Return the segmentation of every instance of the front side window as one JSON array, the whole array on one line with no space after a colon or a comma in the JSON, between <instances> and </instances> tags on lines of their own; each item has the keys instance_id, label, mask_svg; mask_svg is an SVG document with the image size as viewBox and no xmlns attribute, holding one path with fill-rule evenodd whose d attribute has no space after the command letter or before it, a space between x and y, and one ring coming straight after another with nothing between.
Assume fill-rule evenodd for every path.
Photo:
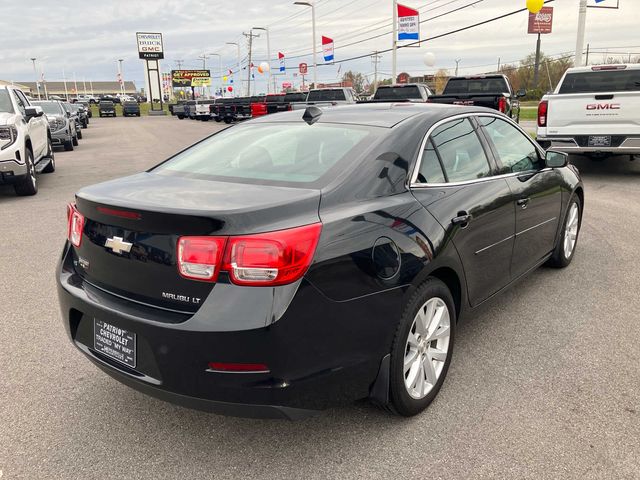
<instances>
[{"instance_id":1,"label":"front side window","mask_svg":"<svg viewBox=\"0 0 640 480\"><path fill-rule=\"evenodd\" d=\"M446 123L435 129L430 138L438 152L444 171L449 182L458 182L474 180L491 176L490 166L485 151L473 126L467 117Z\"/></svg>"},{"instance_id":2,"label":"front side window","mask_svg":"<svg viewBox=\"0 0 640 480\"><path fill-rule=\"evenodd\" d=\"M506 121L496 117L479 117L478 120L495 146L499 159L502 164L501 174L522 172L542 169L542 164L537 149L531 141L518 129Z\"/></svg>"},{"instance_id":3,"label":"front side window","mask_svg":"<svg viewBox=\"0 0 640 480\"><path fill-rule=\"evenodd\" d=\"M9 96L8 90L4 89L0 90L0 112L13 113L13 108L11 100Z\"/></svg>"}]
</instances>

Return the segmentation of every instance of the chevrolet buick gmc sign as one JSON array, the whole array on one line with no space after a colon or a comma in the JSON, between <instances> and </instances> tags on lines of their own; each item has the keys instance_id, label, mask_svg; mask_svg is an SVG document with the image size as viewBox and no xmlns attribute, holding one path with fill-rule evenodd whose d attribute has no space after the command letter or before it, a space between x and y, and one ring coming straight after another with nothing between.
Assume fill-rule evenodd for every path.
<instances>
[{"instance_id":1,"label":"chevrolet buick gmc sign","mask_svg":"<svg viewBox=\"0 0 640 480\"><path fill-rule=\"evenodd\" d=\"M151 59L156 60L164 58L162 38L162 33L154 33L138 32L136 33L139 56L140 59Z\"/></svg>"}]
</instances>

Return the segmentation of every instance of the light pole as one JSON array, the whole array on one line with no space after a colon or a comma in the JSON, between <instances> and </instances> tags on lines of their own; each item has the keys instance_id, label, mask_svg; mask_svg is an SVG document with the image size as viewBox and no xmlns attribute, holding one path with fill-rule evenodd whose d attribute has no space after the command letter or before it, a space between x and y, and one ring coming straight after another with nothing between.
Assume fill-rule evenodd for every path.
<instances>
[{"instance_id":1,"label":"light pole","mask_svg":"<svg viewBox=\"0 0 640 480\"><path fill-rule=\"evenodd\" d=\"M271 69L271 57L270 42L269 31L268 27L252 27L256 30L261 30L266 32L267 46L267 55L268 59L267 63L269 64L268 77L268 84L267 93L271 93L272 74Z\"/></svg>"},{"instance_id":2,"label":"light pole","mask_svg":"<svg viewBox=\"0 0 640 480\"><path fill-rule=\"evenodd\" d=\"M222 78L222 66L221 55L217 53L210 53L207 55L213 56L217 56L219 60L219 67L218 69L220 77L221 93L223 97L224 95Z\"/></svg>"},{"instance_id":3,"label":"light pole","mask_svg":"<svg viewBox=\"0 0 640 480\"><path fill-rule=\"evenodd\" d=\"M234 76L235 80L239 80L240 89L242 86L242 81L240 77L241 67L241 65L240 44L237 42L226 42L227 45L235 45L237 49L237 71L238 75ZM239 87L236 84L235 88Z\"/></svg>"},{"instance_id":4,"label":"light pole","mask_svg":"<svg viewBox=\"0 0 640 480\"><path fill-rule=\"evenodd\" d=\"M36 65L36 58L34 57L30 59L33 63L34 74L36 82L36 86L37 90L38 100L41 100L40 89L39 85L37 72Z\"/></svg>"},{"instance_id":5,"label":"light pole","mask_svg":"<svg viewBox=\"0 0 640 480\"><path fill-rule=\"evenodd\" d=\"M124 81L123 74L123 59L118 59L119 65L119 78L121 94L124 95L125 93Z\"/></svg>"},{"instance_id":6,"label":"light pole","mask_svg":"<svg viewBox=\"0 0 640 480\"><path fill-rule=\"evenodd\" d=\"M314 88L317 84L317 63L316 40L316 32L315 9L314 4L310 1L297 1L293 3L296 5L307 6L311 8L312 14L312 24L313 46L313 72Z\"/></svg>"}]
</instances>

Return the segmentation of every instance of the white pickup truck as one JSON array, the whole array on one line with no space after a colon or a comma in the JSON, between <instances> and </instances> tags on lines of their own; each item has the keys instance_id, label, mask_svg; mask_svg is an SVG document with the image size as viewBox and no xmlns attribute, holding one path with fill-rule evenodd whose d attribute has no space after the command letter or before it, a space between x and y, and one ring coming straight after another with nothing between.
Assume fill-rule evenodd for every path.
<instances>
[{"instance_id":1,"label":"white pickup truck","mask_svg":"<svg viewBox=\"0 0 640 480\"><path fill-rule=\"evenodd\" d=\"M632 160L640 154L640 64L628 65L605 65L569 68L554 92L543 97L538 107L537 140L544 148L597 157L608 155L629 155Z\"/></svg>"}]
</instances>

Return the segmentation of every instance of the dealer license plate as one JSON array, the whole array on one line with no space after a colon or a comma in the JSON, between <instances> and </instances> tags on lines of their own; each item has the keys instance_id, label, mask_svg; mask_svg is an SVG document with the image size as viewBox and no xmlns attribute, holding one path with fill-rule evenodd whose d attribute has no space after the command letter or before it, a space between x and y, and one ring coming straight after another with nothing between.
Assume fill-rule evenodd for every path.
<instances>
[{"instance_id":1,"label":"dealer license plate","mask_svg":"<svg viewBox=\"0 0 640 480\"><path fill-rule=\"evenodd\" d=\"M597 135L599 136L589 136L588 139L588 146L591 147L610 147L611 145L611 136Z\"/></svg>"},{"instance_id":2,"label":"dealer license plate","mask_svg":"<svg viewBox=\"0 0 640 480\"><path fill-rule=\"evenodd\" d=\"M130 332L98 319L94 319L94 349L99 352L132 368L136 368L136 334Z\"/></svg>"}]
</instances>

